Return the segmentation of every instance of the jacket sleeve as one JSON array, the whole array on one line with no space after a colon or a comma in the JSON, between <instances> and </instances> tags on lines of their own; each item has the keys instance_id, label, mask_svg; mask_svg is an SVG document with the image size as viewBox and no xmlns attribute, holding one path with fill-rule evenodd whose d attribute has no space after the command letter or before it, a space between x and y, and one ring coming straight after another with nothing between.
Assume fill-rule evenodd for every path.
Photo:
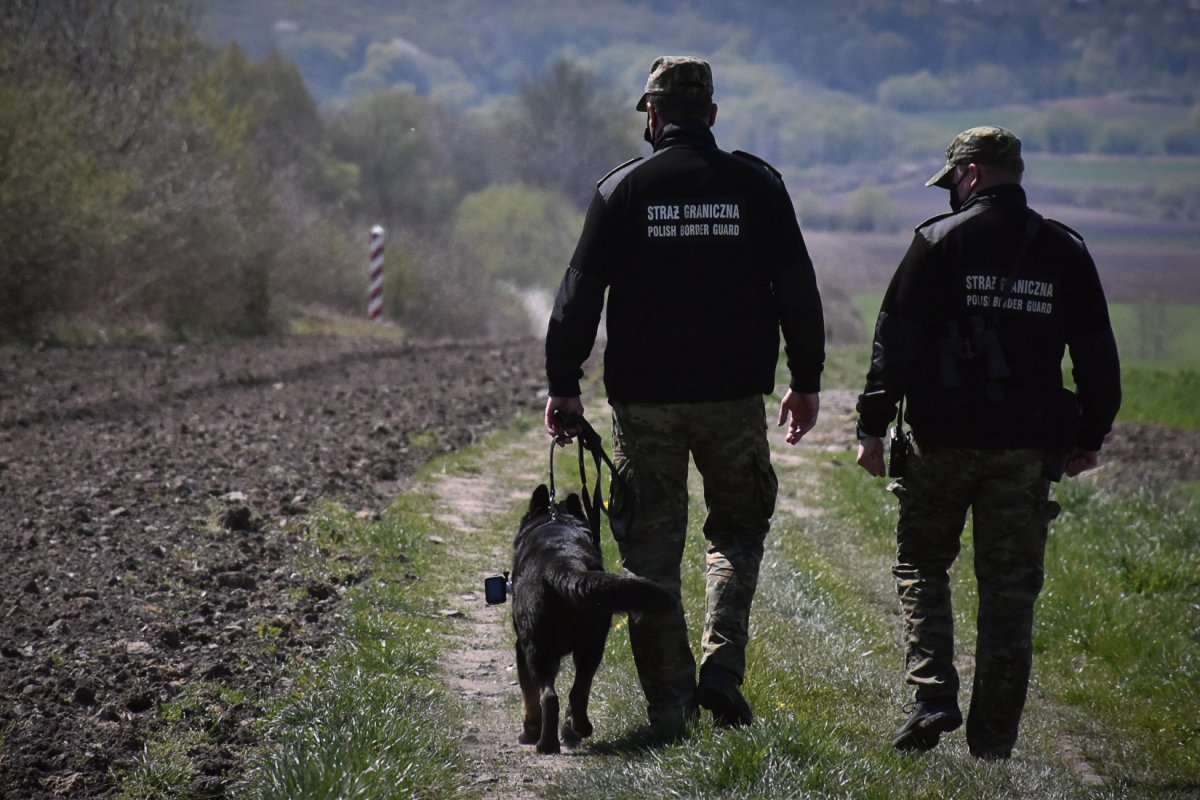
<instances>
[{"instance_id":1,"label":"jacket sleeve","mask_svg":"<svg viewBox=\"0 0 1200 800\"><path fill-rule=\"evenodd\" d=\"M778 229L782 238L774 252L787 255L777 264L772 286L776 312L784 342L787 365L790 375L789 388L800 393L815 393L820 391L820 378L825 359L825 333L822 304L812 261L800 230L792 204L785 190L781 190L782 208Z\"/></svg>"},{"instance_id":2,"label":"jacket sleeve","mask_svg":"<svg viewBox=\"0 0 1200 800\"><path fill-rule=\"evenodd\" d=\"M1083 450L1100 451L1105 436L1109 433L1121 403L1121 379L1119 358L1104 293L1093 260L1081 243L1084 262L1080 284L1073 294L1080 301L1073 304L1067 324L1067 340L1080 415L1075 445Z\"/></svg>"},{"instance_id":3,"label":"jacket sleeve","mask_svg":"<svg viewBox=\"0 0 1200 800\"><path fill-rule=\"evenodd\" d=\"M884 437L890 421L896 417L897 405L907 387L912 367L919 353L924 327L919 315L920 299L925 293L922 284L926 279L928 247L925 238L918 233L896 271L886 292L875 325L871 358L864 391L858 399L857 408L860 416L858 426L860 435Z\"/></svg>"},{"instance_id":4,"label":"jacket sleeve","mask_svg":"<svg viewBox=\"0 0 1200 800\"><path fill-rule=\"evenodd\" d=\"M597 191L588 210L581 235L570 264L559 286L546 335L546 370L550 395L556 397L571 397L580 395L580 380L583 375L582 366L593 348L604 302L605 291L609 282L614 237L610 231L609 212L605 198Z\"/></svg>"}]
</instances>

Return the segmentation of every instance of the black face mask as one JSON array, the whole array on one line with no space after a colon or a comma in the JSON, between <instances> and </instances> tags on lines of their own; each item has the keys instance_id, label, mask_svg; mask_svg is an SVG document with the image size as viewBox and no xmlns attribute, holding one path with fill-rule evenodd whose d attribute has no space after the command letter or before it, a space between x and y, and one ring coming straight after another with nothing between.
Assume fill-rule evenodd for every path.
<instances>
[{"instance_id":1,"label":"black face mask","mask_svg":"<svg viewBox=\"0 0 1200 800\"><path fill-rule=\"evenodd\" d=\"M968 175L968 173L964 173L962 177L950 187L949 194L949 203L953 213L958 213L966 202L958 198L957 188Z\"/></svg>"}]
</instances>

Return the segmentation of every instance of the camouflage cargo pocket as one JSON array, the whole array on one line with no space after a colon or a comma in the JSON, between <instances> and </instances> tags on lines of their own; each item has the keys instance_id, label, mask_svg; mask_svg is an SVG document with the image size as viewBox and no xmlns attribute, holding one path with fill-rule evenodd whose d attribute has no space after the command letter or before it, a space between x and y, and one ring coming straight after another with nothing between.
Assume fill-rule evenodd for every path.
<instances>
[{"instance_id":1,"label":"camouflage cargo pocket","mask_svg":"<svg viewBox=\"0 0 1200 800\"><path fill-rule=\"evenodd\" d=\"M755 460L755 483L764 518L771 518L775 511L778 493L778 479L767 454Z\"/></svg>"}]
</instances>

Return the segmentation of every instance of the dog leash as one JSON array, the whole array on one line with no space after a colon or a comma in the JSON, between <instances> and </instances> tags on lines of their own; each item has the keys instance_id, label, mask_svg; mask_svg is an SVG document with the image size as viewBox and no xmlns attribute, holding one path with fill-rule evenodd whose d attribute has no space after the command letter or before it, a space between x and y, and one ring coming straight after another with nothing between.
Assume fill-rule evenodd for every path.
<instances>
[{"instance_id":1,"label":"dog leash","mask_svg":"<svg viewBox=\"0 0 1200 800\"><path fill-rule=\"evenodd\" d=\"M603 503L601 484L602 464L608 466L614 483L620 480L613 462L604 449L601 437L581 414L572 414L562 420L563 428L574 427L579 431L576 435L578 446L578 459L582 488L582 499L593 542L599 549L600 543L601 514L608 513ZM551 503L550 510L552 516L556 516L555 499L556 495L555 484L554 457L555 451L567 437L563 435L554 439L550 449L549 490ZM596 480L592 495L588 494L585 450L592 454L596 472Z\"/></svg>"}]
</instances>

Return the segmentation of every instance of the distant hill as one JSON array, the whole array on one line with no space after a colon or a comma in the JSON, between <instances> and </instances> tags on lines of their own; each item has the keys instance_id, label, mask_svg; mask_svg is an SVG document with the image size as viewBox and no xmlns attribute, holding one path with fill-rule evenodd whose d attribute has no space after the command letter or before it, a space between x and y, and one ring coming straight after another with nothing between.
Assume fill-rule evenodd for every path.
<instances>
[{"instance_id":1,"label":"distant hill","mask_svg":"<svg viewBox=\"0 0 1200 800\"><path fill-rule=\"evenodd\" d=\"M729 73L767 64L784 80L808 82L868 101L947 108L1133 91L1149 92L1189 104L1195 102L1200 70L1200 6L1187 0L1014 0L987 3L970 0L801 0L784 4L769 0L695 0L649 4L627 0L348 0L342 3L325 0L208 0L204 27L214 42L237 41L254 55L276 46L300 66L316 99L327 104L391 83L406 83L451 105L481 105L513 91L520 82L563 58L581 63L625 89L635 85L652 54L687 52L706 55Z\"/></svg>"}]
</instances>

